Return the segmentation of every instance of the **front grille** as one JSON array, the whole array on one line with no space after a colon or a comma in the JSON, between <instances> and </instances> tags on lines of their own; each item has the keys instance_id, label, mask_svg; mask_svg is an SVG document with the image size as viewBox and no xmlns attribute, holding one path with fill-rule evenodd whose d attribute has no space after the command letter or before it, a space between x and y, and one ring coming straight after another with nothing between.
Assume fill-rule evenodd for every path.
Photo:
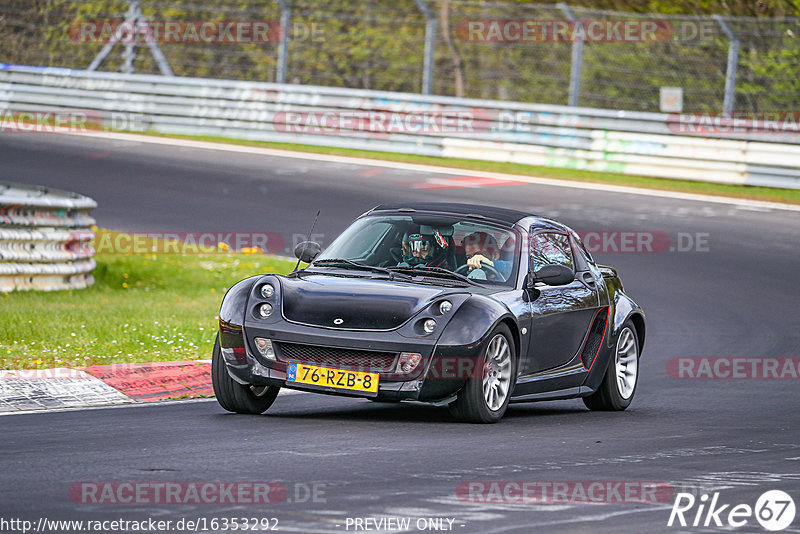
<instances>
[{"instance_id":1,"label":"front grille","mask_svg":"<svg viewBox=\"0 0 800 534\"><path fill-rule=\"evenodd\" d=\"M309 364L339 368L348 368L371 372L394 372L397 354L384 352L337 348L281 342L276 344L278 348L278 360L283 362L291 360Z\"/></svg>"}]
</instances>

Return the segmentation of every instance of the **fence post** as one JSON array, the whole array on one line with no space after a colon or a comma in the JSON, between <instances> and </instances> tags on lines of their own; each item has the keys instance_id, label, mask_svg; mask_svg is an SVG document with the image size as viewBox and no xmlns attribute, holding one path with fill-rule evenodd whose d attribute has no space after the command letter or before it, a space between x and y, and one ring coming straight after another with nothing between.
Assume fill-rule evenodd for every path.
<instances>
[{"instance_id":1,"label":"fence post","mask_svg":"<svg viewBox=\"0 0 800 534\"><path fill-rule=\"evenodd\" d=\"M418 7L426 18L424 59L422 89L422 94L431 94L433 83L434 56L437 25L437 21L435 13L431 9L425 0L415 0Z\"/></svg>"},{"instance_id":2,"label":"fence post","mask_svg":"<svg viewBox=\"0 0 800 534\"><path fill-rule=\"evenodd\" d=\"M717 14L711 15L718 24L729 40L725 86L723 106L723 113L731 117L733 111L735 96L735 89L737 73L740 42L734 31L728 24L724 17Z\"/></svg>"},{"instance_id":3,"label":"fence post","mask_svg":"<svg viewBox=\"0 0 800 534\"><path fill-rule=\"evenodd\" d=\"M280 39L278 49L278 57L276 79L276 83L286 83L288 56L288 47L290 35L292 14L291 7L286 0L278 0L281 9L280 24Z\"/></svg>"},{"instance_id":4,"label":"fence post","mask_svg":"<svg viewBox=\"0 0 800 534\"><path fill-rule=\"evenodd\" d=\"M573 43L571 54L571 65L570 80L568 98L568 105L574 107L578 106L579 101L582 69L582 60L583 56L584 40L578 36ZM567 19L573 22L577 21L574 35L583 35L583 30L581 22L577 20L570 7L563 3L559 3L556 7L564 14Z\"/></svg>"},{"instance_id":5,"label":"fence post","mask_svg":"<svg viewBox=\"0 0 800 534\"><path fill-rule=\"evenodd\" d=\"M138 0L130 0L129 7L126 17L126 21L131 21L132 29L132 37L124 46L124 51L122 55L124 62L121 70L123 73L130 74L134 72L135 70L134 62L137 54L135 48L137 17L137 11L139 8L139 4Z\"/></svg>"}]
</instances>

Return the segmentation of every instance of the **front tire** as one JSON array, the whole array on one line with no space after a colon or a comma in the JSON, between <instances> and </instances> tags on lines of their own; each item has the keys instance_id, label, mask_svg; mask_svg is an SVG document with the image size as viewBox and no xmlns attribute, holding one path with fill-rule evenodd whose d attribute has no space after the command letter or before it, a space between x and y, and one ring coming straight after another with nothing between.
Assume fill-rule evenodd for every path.
<instances>
[{"instance_id":1,"label":"front tire","mask_svg":"<svg viewBox=\"0 0 800 534\"><path fill-rule=\"evenodd\" d=\"M461 421L475 423L494 423L500 420L506 411L515 381L516 369L516 355L512 336L510 330L504 323L496 327L488 337L488 341L470 379L458 394L457 399L448 406L452 415Z\"/></svg>"},{"instance_id":2,"label":"front tire","mask_svg":"<svg viewBox=\"0 0 800 534\"><path fill-rule=\"evenodd\" d=\"M251 386L240 384L232 379L227 370L222 356L218 336L212 353L212 383L216 398L221 407L230 412L246 414L260 414L267 410L273 403L281 388L271 386L260 388L257 395Z\"/></svg>"},{"instance_id":3,"label":"front tire","mask_svg":"<svg viewBox=\"0 0 800 534\"><path fill-rule=\"evenodd\" d=\"M597 391L591 395L583 398L583 402L589 409L597 411L618 411L625 410L630 404L634 396L638 382L639 356L639 348L638 339L635 327L629 319L623 325L617 340L613 357L609 363L608 368L601 384Z\"/></svg>"}]
</instances>

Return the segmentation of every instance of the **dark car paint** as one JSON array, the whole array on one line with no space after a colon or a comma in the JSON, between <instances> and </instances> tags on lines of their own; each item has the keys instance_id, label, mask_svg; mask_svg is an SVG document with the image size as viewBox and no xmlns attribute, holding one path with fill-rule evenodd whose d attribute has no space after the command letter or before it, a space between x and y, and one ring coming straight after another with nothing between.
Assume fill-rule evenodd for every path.
<instances>
[{"instance_id":1,"label":"dark car paint","mask_svg":"<svg viewBox=\"0 0 800 534\"><path fill-rule=\"evenodd\" d=\"M443 293L442 288L382 280L373 280L361 278L332 277L320 274L281 279L282 298L281 302L283 314L287 321L321 327L333 327L336 319L341 320L341 327L350 330L389 330L397 328L415 314L433 298ZM351 307L346 304L358 301L358 306Z\"/></svg>"},{"instance_id":2,"label":"dark car paint","mask_svg":"<svg viewBox=\"0 0 800 534\"><path fill-rule=\"evenodd\" d=\"M599 307L597 292L577 280L565 286L557 287L540 287L538 298L531 302L533 322L529 338L528 351L536 356L525 361L525 367L520 370L520 375L524 376L559 367L568 362L580 347L584 336Z\"/></svg>"},{"instance_id":3,"label":"dark car paint","mask_svg":"<svg viewBox=\"0 0 800 534\"><path fill-rule=\"evenodd\" d=\"M378 398L389 400L417 400L431 402L448 402L467 380L463 376L449 377L436 373L436 364L451 358L472 364L479 360L490 333L502 322L510 326L518 358L517 383L510 402L579 397L591 394L599 387L614 351L619 332L628 318L634 321L641 349L645 343L644 312L625 294L616 271L603 265L594 269L603 276L592 276L587 260L573 243L576 266L576 280L567 286L555 287L544 286L526 287L527 269L519 268L514 290L507 287L441 287L398 280L379 279L380 275L329 270L329 274L264 275L251 277L234 285L224 297L220 312L220 343L229 373L238 383L303 389L303 385L286 384L286 363L265 360L255 349L254 337L267 337L278 343L288 342L319 346L395 352L420 352L424 361L412 375L401 377L381 376ZM526 214L513 224L525 239L537 231L570 232L566 225L547 219ZM588 369L580 358L595 316L608 316L602 342ZM259 288L268 281L276 288L272 300L280 311L265 319L257 315L257 306L264 301ZM510 210L490 211L475 216L508 223L517 214ZM436 331L426 336L416 327L429 316L437 321ZM438 305L445 297L453 303L453 310L444 317L438 311ZM446 213L458 205L431 204L430 214ZM381 206L360 216L397 212L397 208ZM460 218L477 210L471 205L457 212ZM335 391L337 395L363 397L359 392ZM332 318L346 319L339 328L332 324ZM526 247L522 247L522 258L527 266ZM314 308L304 316L303 307Z\"/></svg>"}]
</instances>

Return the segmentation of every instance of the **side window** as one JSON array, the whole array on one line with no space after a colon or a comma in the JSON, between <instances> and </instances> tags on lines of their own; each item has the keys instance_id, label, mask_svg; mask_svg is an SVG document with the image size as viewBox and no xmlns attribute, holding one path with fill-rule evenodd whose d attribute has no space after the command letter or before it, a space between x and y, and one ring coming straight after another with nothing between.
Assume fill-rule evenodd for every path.
<instances>
[{"instance_id":1,"label":"side window","mask_svg":"<svg viewBox=\"0 0 800 534\"><path fill-rule=\"evenodd\" d=\"M584 256L589 267L589 269L595 277L596 279L600 279L603 276L592 256L584 244L579 236L576 232L572 231L572 236L574 241L577 245L580 251Z\"/></svg>"},{"instance_id":2,"label":"side window","mask_svg":"<svg viewBox=\"0 0 800 534\"><path fill-rule=\"evenodd\" d=\"M549 264L558 264L563 265L571 269L575 269L574 261L568 236L560 234L550 233L540 233L532 235L531 239L530 256L532 269L536 271Z\"/></svg>"}]
</instances>

